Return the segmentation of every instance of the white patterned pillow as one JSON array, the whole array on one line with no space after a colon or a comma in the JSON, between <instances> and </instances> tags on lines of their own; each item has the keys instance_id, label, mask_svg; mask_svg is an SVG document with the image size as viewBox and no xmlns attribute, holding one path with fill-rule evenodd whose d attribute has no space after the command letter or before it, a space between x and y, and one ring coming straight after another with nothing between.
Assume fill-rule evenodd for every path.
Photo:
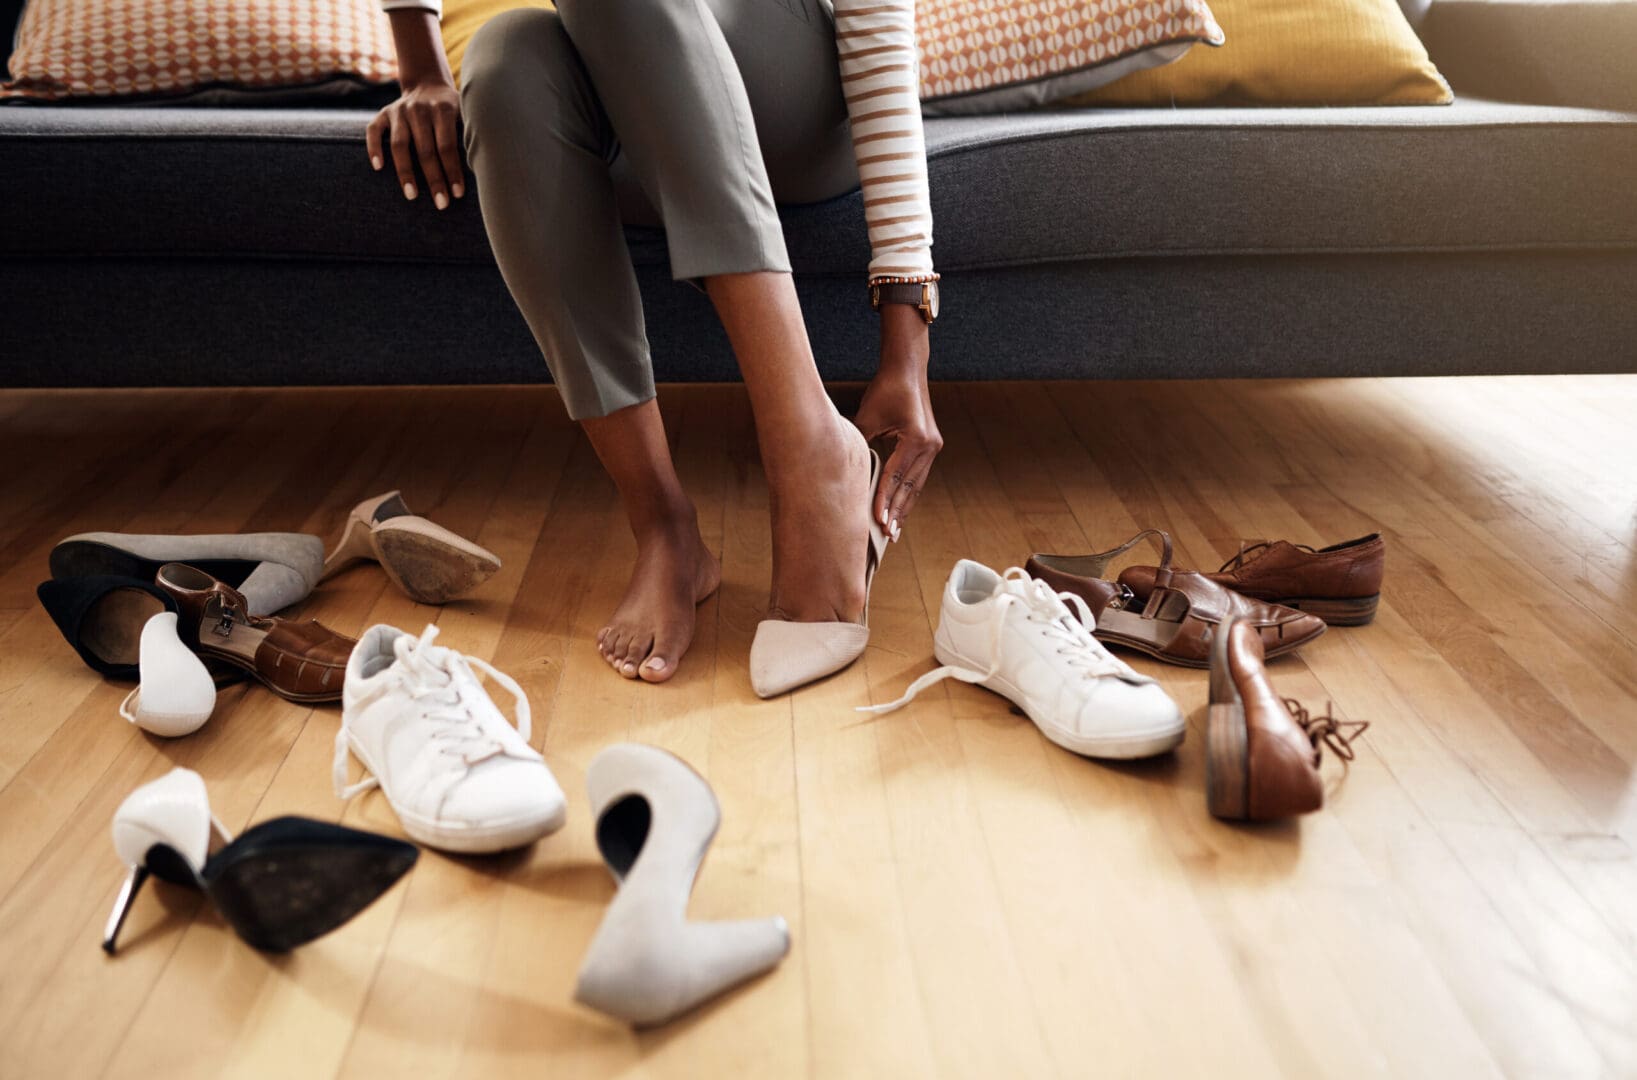
<instances>
[{"instance_id":1,"label":"white patterned pillow","mask_svg":"<svg viewBox=\"0 0 1637 1080\"><path fill-rule=\"evenodd\" d=\"M390 27L376 0L29 0L20 21L9 66L12 79L0 87L0 96L55 100L69 98L183 94L211 88L265 89L311 85L346 76L370 83L387 83L397 78Z\"/></svg>"},{"instance_id":2,"label":"white patterned pillow","mask_svg":"<svg viewBox=\"0 0 1637 1080\"><path fill-rule=\"evenodd\" d=\"M1196 43L1222 45L1224 37L1204 0L916 0L916 20L923 108L929 114L995 112L1044 104L1108 84L1129 73L1176 61Z\"/></svg>"}]
</instances>

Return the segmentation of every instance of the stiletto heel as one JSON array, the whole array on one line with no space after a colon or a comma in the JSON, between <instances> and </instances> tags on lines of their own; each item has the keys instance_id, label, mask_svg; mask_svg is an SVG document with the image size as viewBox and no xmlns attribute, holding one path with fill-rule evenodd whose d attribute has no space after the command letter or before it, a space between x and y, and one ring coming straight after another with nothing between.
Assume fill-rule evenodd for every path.
<instances>
[{"instance_id":1,"label":"stiletto heel","mask_svg":"<svg viewBox=\"0 0 1637 1080\"><path fill-rule=\"evenodd\" d=\"M685 909L698 871L720 822L720 809L707 781L678 758L657 748L624 743L602 751L587 770L587 788L597 820L596 839L604 860L620 887L582 963L575 990L576 1001L638 1026L660 1024L775 966L789 950L789 928L782 918L717 922L687 922Z\"/></svg>"},{"instance_id":2,"label":"stiletto heel","mask_svg":"<svg viewBox=\"0 0 1637 1080\"><path fill-rule=\"evenodd\" d=\"M106 924L102 946L103 950L112 956L115 952L117 937L138 892L151 874L144 864L132 868L121 889L109 918Z\"/></svg>"},{"instance_id":3,"label":"stiletto heel","mask_svg":"<svg viewBox=\"0 0 1637 1080\"><path fill-rule=\"evenodd\" d=\"M110 954L115 953L118 934L139 889L149 875L201 890L246 942L259 949L284 952L340 926L373 902L412 867L419 852L414 846L387 837L297 817L282 817L253 827L235 840L211 814L203 780L194 771L178 768L129 795L113 816L114 848L130 871L110 916L101 947Z\"/></svg>"},{"instance_id":4,"label":"stiletto heel","mask_svg":"<svg viewBox=\"0 0 1637 1080\"><path fill-rule=\"evenodd\" d=\"M859 622L800 622L770 619L759 621L750 651L749 672L753 690L760 698L769 698L797 688L846 668L862 655L868 643L868 598L873 579L887 547L888 535L871 515L866 555L865 606ZM883 462L872 449L868 496L871 506L878 486Z\"/></svg>"},{"instance_id":5,"label":"stiletto heel","mask_svg":"<svg viewBox=\"0 0 1637 1080\"><path fill-rule=\"evenodd\" d=\"M352 510L338 545L324 561L324 579L359 560L376 560L398 588L419 603L442 604L469 593L501 568L501 560L488 550L419 515L412 514L397 490L362 501Z\"/></svg>"},{"instance_id":6,"label":"stiletto heel","mask_svg":"<svg viewBox=\"0 0 1637 1080\"><path fill-rule=\"evenodd\" d=\"M325 557L322 578L326 579L357 562L374 559L374 552L370 539L370 523L359 517L355 510L349 517L340 540L334 550Z\"/></svg>"}]
</instances>

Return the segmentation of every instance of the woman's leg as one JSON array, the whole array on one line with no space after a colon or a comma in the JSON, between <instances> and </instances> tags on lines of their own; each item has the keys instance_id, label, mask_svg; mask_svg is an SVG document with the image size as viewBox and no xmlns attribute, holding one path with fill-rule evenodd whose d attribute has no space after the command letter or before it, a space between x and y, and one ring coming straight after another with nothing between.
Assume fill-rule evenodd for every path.
<instances>
[{"instance_id":1,"label":"woman's leg","mask_svg":"<svg viewBox=\"0 0 1637 1080\"><path fill-rule=\"evenodd\" d=\"M692 639L696 604L716 588L720 570L698 534L695 512L675 474L657 407L640 303L609 168L618 144L583 66L555 13L519 9L492 19L472 41L463 63L463 91L466 139L492 248L507 284L541 347L571 417L579 420L621 494L638 547L637 563L625 596L598 638L599 652L622 674L660 682L671 677Z\"/></svg>"},{"instance_id":2,"label":"woman's leg","mask_svg":"<svg viewBox=\"0 0 1637 1080\"><path fill-rule=\"evenodd\" d=\"M791 278L774 201L809 201L842 193L857 186L832 28L812 0L559 0L558 9L636 176L664 219L674 278L703 280L729 335L752 402L773 508L774 572L771 606L777 614L801 620L855 619L862 612L868 523L868 457L862 439L829 403L813 358Z\"/></svg>"}]
</instances>

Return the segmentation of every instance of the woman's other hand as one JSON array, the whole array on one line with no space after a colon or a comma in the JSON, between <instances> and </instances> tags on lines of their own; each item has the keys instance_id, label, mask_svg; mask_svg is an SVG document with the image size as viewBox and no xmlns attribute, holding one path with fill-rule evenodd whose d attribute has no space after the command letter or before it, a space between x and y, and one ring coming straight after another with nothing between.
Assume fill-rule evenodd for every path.
<instances>
[{"instance_id":1,"label":"woman's other hand","mask_svg":"<svg viewBox=\"0 0 1637 1080\"><path fill-rule=\"evenodd\" d=\"M365 136L372 166L379 172L387 165L383 151L384 142L406 199L414 200L418 194L414 164L417 160L436 208L443 211L452 199L464 197L465 185L458 138L459 92L450 82L433 83L405 89L401 97L381 110L370 123Z\"/></svg>"},{"instance_id":2,"label":"woman's other hand","mask_svg":"<svg viewBox=\"0 0 1637 1080\"><path fill-rule=\"evenodd\" d=\"M366 145L372 167L379 172L386 167L388 152L405 198L413 201L418 195L414 164L418 162L436 209L442 210L466 192L459 138L460 98L444 53L437 18L429 11L403 8L389 13L399 65L402 96L379 112L366 129Z\"/></svg>"},{"instance_id":3,"label":"woman's other hand","mask_svg":"<svg viewBox=\"0 0 1637 1080\"><path fill-rule=\"evenodd\" d=\"M875 517L896 541L900 526L923 489L934 460L944 445L931 406L927 372L930 351L928 327L915 307L903 304L884 304L881 310L881 360L878 372L864 394L855 422L867 439L889 438L895 442L883 469L873 508Z\"/></svg>"}]
</instances>

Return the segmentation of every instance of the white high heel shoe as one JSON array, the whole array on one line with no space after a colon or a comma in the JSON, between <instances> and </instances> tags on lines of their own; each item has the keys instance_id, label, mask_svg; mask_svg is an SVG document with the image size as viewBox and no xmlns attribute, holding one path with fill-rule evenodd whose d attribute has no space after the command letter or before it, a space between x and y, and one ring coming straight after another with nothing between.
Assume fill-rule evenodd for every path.
<instances>
[{"instance_id":1,"label":"white high heel shoe","mask_svg":"<svg viewBox=\"0 0 1637 1080\"><path fill-rule=\"evenodd\" d=\"M215 685L203 662L181 642L177 634L177 613L161 611L145 623L140 637L139 658L140 685L125 698L119 710L122 717L151 734L166 737L177 737L193 733L208 721L213 711L216 697Z\"/></svg>"},{"instance_id":2,"label":"white high heel shoe","mask_svg":"<svg viewBox=\"0 0 1637 1080\"><path fill-rule=\"evenodd\" d=\"M789 929L783 918L716 922L688 922L685 912L696 874L720 823L720 809L707 781L678 758L654 747L622 743L605 749L593 760L586 777L600 851L620 887L582 963L574 995L578 1002L639 1027L663 1023L777 964L789 951Z\"/></svg>"},{"instance_id":3,"label":"white high heel shoe","mask_svg":"<svg viewBox=\"0 0 1637 1080\"><path fill-rule=\"evenodd\" d=\"M245 942L262 950L285 951L336 928L373 902L413 866L419 852L411 843L300 817L281 817L256 825L235 840L211 813L203 779L194 771L179 767L132 792L116 810L112 828L115 851L130 870L104 930L103 949L113 955L119 931L142 884L152 875L201 890Z\"/></svg>"},{"instance_id":4,"label":"white high heel shoe","mask_svg":"<svg viewBox=\"0 0 1637 1080\"><path fill-rule=\"evenodd\" d=\"M868 643L868 596L889 538L871 514L866 558L865 605L859 622L830 621L808 622L768 619L759 621L750 651L749 671L752 690L763 699L774 697L844 669L862 655ZM872 506L882 467L880 456L872 449L868 497Z\"/></svg>"}]
</instances>

